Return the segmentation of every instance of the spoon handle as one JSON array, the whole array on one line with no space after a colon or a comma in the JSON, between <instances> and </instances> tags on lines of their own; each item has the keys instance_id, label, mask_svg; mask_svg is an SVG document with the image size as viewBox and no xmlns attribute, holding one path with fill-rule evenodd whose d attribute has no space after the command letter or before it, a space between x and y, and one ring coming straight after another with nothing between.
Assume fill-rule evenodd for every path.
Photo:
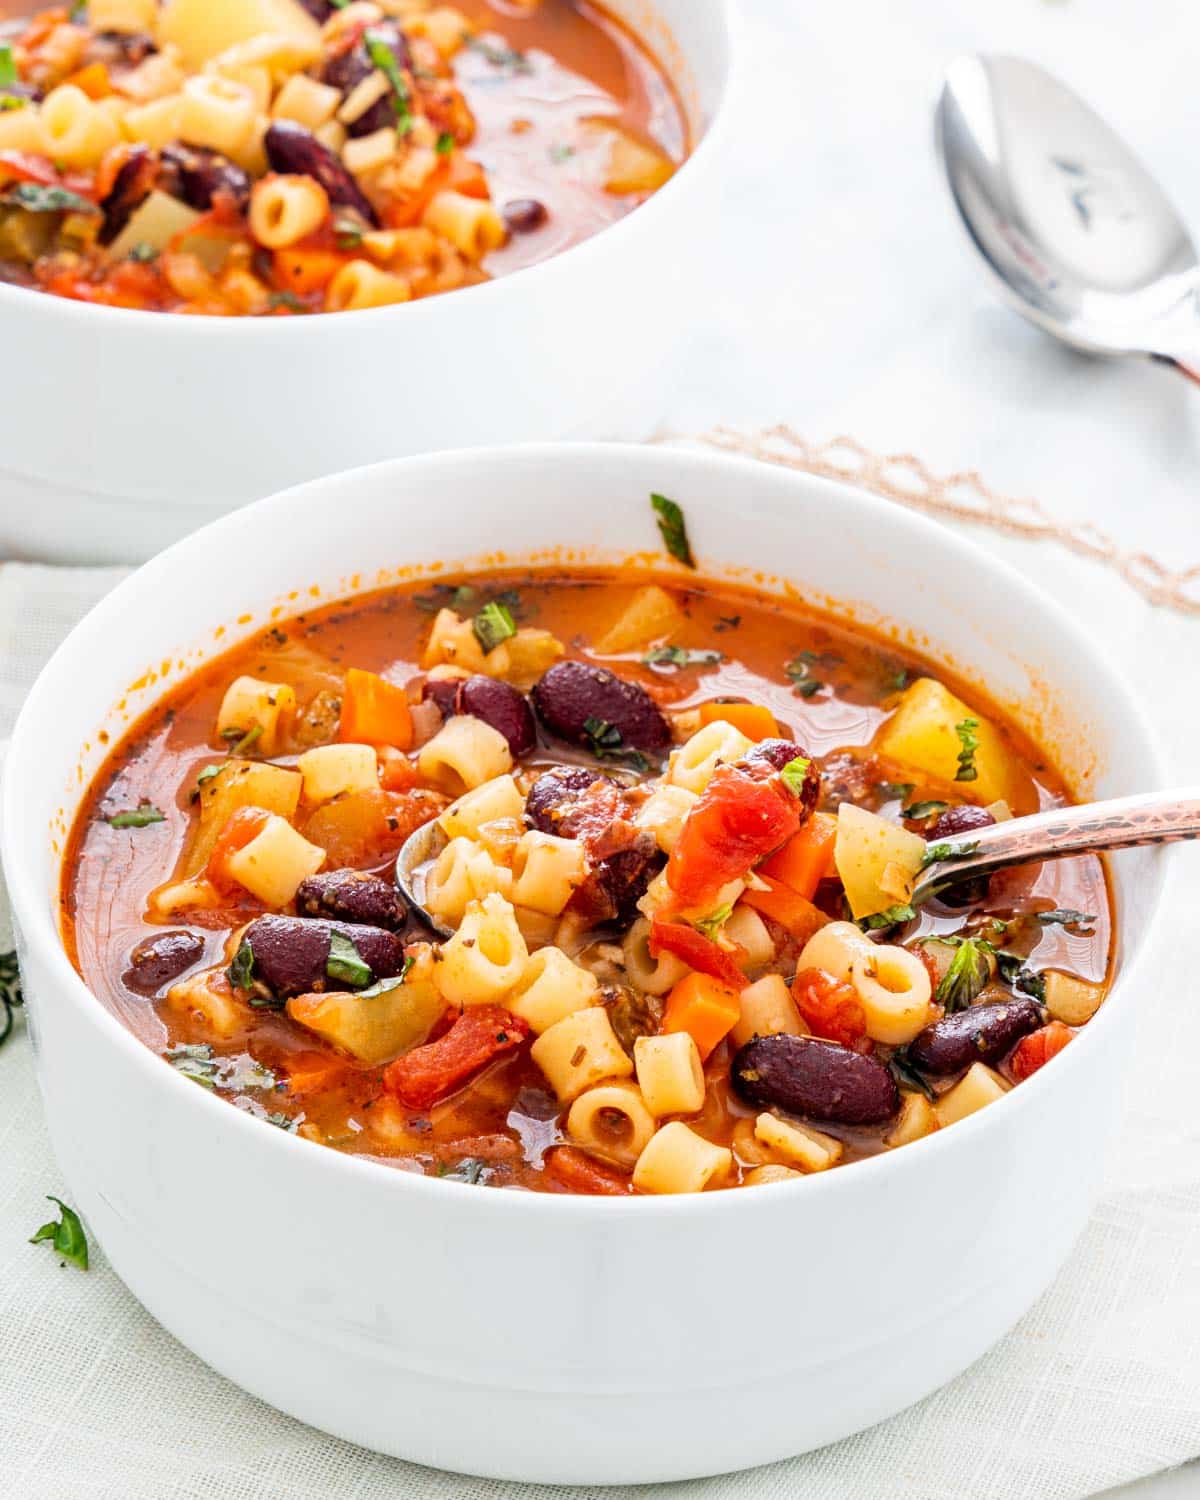
<instances>
[{"instance_id":1,"label":"spoon handle","mask_svg":"<svg viewBox=\"0 0 1200 1500\"><path fill-rule=\"evenodd\" d=\"M930 862L917 879L912 900L916 903L965 878L984 875L1008 866L1090 852L1200 838L1200 787L1163 791L1053 810L1010 820L930 844Z\"/></svg>"}]
</instances>

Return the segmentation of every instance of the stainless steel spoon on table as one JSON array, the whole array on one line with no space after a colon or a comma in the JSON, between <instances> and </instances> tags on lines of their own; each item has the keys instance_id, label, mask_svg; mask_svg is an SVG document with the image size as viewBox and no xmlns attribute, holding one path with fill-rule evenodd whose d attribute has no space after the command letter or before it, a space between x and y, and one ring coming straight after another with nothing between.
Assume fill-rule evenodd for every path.
<instances>
[{"instance_id":1,"label":"stainless steel spoon on table","mask_svg":"<svg viewBox=\"0 0 1200 1500\"><path fill-rule=\"evenodd\" d=\"M1006 867L1074 855L1200 838L1200 791L1199 787L1148 793L1060 809L1012 819L929 844L929 862L917 878L912 897L914 906L963 880L992 873ZM434 822L417 829L400 848L396 868L396 884L408 906L436 932L449 936L451 931L425 908L424 874L429 864L446 844L445 836Z\"/></svg>"},{"instance_id":2,"label":"stainless steel spoon on table","mask_svg":"<svg viewBox=\"0 0 1200 1500\"><path fill-rule=\"evenodd\" d=\"M1150 173L1117 134L1070 89L1038 65L1013 55L968 55L955 60L947 72L936 115L937 144L953 200L967 233L1008 303L1047 332L1081 350L1098 355L1140 355L1169 363L1200 382L1200 261L1187 228Z\"/></svg>"}]
</instances>

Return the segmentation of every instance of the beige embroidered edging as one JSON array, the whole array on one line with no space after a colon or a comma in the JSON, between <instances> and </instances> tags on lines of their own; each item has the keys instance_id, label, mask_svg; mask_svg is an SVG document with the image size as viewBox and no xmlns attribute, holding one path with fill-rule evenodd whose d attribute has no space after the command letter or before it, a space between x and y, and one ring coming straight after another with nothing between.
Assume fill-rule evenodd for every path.
<instances>
[{"instance_id":1,"label":"beige embroidered edging","mask_svg":"<svg viewBox=\"0 0 1200 1500\"><path fill-rule=\"evenodd\" d=\"M1175 572L1145 552L1124 552L1111 536L1088 523L1066 524L1054 519L1037 500L1004 496L993 491L975 470L964 470L938 477L913 454L878 455L844 434L822 443L810 442L784 423L749 434L718 426L698 439L712 446L826 477L849 481L915 510L986 524L1008 534L1055 541L1074 552L1110 566L1152 604L1171 608L1185 615L1200 616L1200 565Z\"/></svg>"}]
</instances>

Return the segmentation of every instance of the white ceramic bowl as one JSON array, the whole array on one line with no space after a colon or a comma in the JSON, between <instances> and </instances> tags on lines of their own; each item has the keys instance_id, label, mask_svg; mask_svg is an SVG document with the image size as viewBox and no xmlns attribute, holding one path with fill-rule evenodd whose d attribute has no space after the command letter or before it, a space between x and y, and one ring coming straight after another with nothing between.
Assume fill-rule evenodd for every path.
<instances>
[{"instance_id":1,"label":"white ceramic bowl","mask_svg":"<svg viewBox=\"0 0 1200 1500\"><path fill-rule=\"evenodd\" d=\"M545 439L644 436L662 361L700 307L712 304L720 289L704 283L704 257L696 254L717 211L714 169L728 134L726 104L731 63L730 0L605 0L606 6L649 43L678 86L696 149L672 181L629 216L560 256L493 282L398 307L317 317L265 319L193 318L93 307L0 284L0 326L9 378L0 407L0 555L92 562L141 560L234 506L311 478L361 464L445 447Z\"/></svg>"},{"instance_id":2,"label":"white ceramic bowl","mask_svg":"<svg viewBox=\"0 0 1200 1500\"><path fill-rule=\"evenodd\" d=\"M227 517L155 559L107 598L62 646L31 693L16 730L4 782L3 851L52 1141L72 1194L119 1275L167 1328L218 1370L277 1407L349 1440L440 1467L529 1480L587 1484L676 1479L757 1464L831 1441L895 1412L961 1371L1017 1320L1067 1258L1093 1198L1139 995L1136 968L1160 894L1161 854L1131 851L1115 864L1120 970L1112 995L1078 1041L1049 1067L982 1113L913 1146L799 1182L691 1197L609 1200L484 1190L400 1173L267 1128L188 1082L139 1043L88 992L62 951L55 913L62 841L102 746L159 692L220 646L261 627L275 605L342 596L387 580L388 565L538 556L604 561L658 545L647 498L655 490L681 502L704 569L775 586L780 559L806 599L834 601L977 680L1052 745L1082 791L1108 795L1159 784L1155 739L1107 661L1061 609L978 548L926 520L856 491L746 461L653 448L567 445L427 456L315 482Z\"/></svg>"}]
</instances>

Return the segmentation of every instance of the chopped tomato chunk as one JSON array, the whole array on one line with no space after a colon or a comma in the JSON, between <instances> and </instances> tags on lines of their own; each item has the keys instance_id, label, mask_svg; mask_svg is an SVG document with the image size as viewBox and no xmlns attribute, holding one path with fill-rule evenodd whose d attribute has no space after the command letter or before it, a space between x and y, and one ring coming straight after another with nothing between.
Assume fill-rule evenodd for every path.
<instances>
[{"instance_id":1,"label":"chopped tomato chunk","mask_svg":"<svg viewBox=\"0 0 1200 1500\"><path fill-rule=\"evenodd\" d=\"M651 956L656 957L663 951L672 953L694 970L707 975L736 990L743 988L747 981L735 961L734 955L722 948L714 941L686 923L669 921L657 916L652 921L648 945Z\"/></svg>"},{"instance_id":2,"label":"chopped tomato chunk","mask_svg":"<svg viewBox=\"0 0 1200 1500\"><path fill-rule=\"evenodd\" d=\"M862 1052L872 1050L872 1044L866 1036L865 1014L853 986L820 969L807 969L798 973L792 985L792 996L802 1017L816 1035Z\"/></svg>"},{"instance_id":3,"label":"chopped tomato chunk","mask_svg":"<svg viewBox=\"0 0 1200 1500\"><path fill-rule=\"evenodd\" d=\"M720 766L689 813L667 864L667 880L681 907L700 908L715 900L724 885L743 877L763 858L781 847L800 827L800 810L795 800L782 794L773 783L747 775L734 766Z\"/></svg>"},{"instance_id":4,"label":"chopped tomato chunk","mask_svg":"<svg viewBox=\"0 0 1200 1500\"><path fill-rule=\"evenodd\" d=\"M527 1023L498 1006L483 1005L466 1008L442 1038L417 1048L388 1065L383 1074L383 1087L411 1109L426 1109L454 1092L491 1061L517 1048L529 1033Z\"/></svg>"},{"instance_id":5,"label":"chopped tomato chunk","mask_svg":"<svg viewBox=\"0 0 1200 1500\"><path fill-rule=\"evenodd\" d=\"M219 890L226 892L237 883L228 870L228 861L231 856L247 846L264 828L271 815L267 810L251 806L243 806L232 814L218 835L205 868L205 876Z\"/></svg>"},{"instance_id":6,"label":"chopped tomato chunk","mask_svg":"<svg viewBox=\"0 0 1200 1500\"><path fill-rule=\"evenodd\" d=\"M1069 1027L1059 1021L1053 1021L1044 1027L1027 1035L1019 1042L1012 1055L1009 1065L1016 1081L1024 1081L1064 1049L1073 1038L1074 1034Z\"/></svg>"},{"instance_id":7,"label":"chopped tomato chunk","mask_svg":"<svg viewBox=\"0 0 1200 1500\"><path fill-rule=\"evenodd\" d=\"M560 1183L568 1191L596 1195L628 1195L632 1190L628 1179L617 1175L613 1169L604 1166L577 1149L569 1146L558 1146L546 1155L544 1165L547 1176Z\"/></svg>"}]
</instances>

